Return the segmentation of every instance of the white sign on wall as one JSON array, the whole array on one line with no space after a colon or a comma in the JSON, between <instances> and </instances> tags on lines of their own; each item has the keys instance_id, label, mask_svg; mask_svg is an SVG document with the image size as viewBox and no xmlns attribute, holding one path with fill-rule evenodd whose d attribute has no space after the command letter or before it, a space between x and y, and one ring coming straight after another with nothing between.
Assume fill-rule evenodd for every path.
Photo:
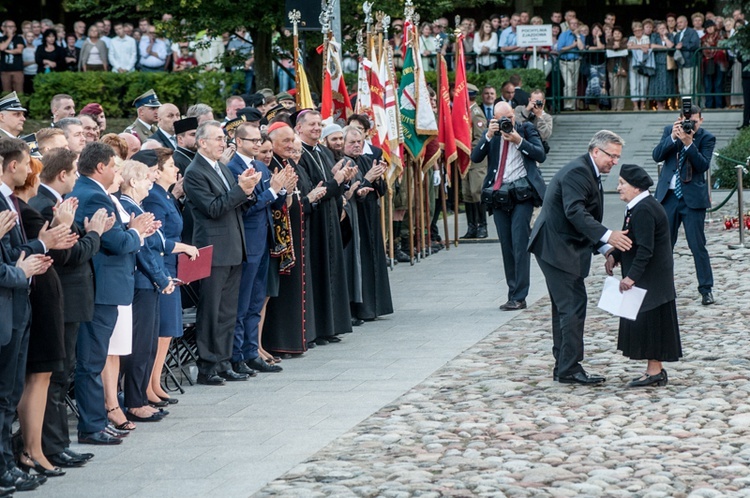
<instances>
[{"instance_id":1,"label":"white sign on wall","mask_svg":"<svg viewBox=\"0 0 750 498\"><path fill-rule=\"evenodd\" d=\"M552 24L547 24L545 25L521 25L517 26L517 46L523 47L544 46L552 46Z\"/></svg>"}]
</instances>

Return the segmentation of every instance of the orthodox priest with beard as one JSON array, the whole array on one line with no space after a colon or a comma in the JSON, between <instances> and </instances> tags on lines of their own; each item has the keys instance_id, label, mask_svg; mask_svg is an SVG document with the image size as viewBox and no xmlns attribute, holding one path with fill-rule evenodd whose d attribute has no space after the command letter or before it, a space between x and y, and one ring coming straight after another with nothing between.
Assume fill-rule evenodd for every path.
<instances>
[{"instance_id":1,"label":"orthodox priest with beard","mask_svg":"<svg viewBox=\"0 0 750 498\"><path fill-rule=\"evenodd\" d=\"M301 110L296 115L295 129L302 142L302 155L299 163L306 171L313 185L323 184L327 191L309 217L310 251L310 263L309 268L312 275L316 335L316 345L322 345L332 342L341 342L337 335L352 331L340 222L343 205L343 197L347 184L357 173L356 167L346 166L342 160L334 165L334 159L330 150L318 144L323 127L320 113L313 110Z\"/></svg>"},{"instance_id":2,"label":"orthodox priest with beard","mask_svg":"<svg viewBox=\"0 0 750 498\"><path fill-rule=\"evenodd\" d=\"M315 187L303 167L292 163L291 158L294 152L295 134L291 127L283 122L274 122L268 129L274 152L269 168L273 173L291 165L297 175L296 189L287 193L285 209L273 211L274 234L267 286L268 301L261 326L263 330L262 338L264 350L278 354L291 355L304 353L310 343L316 339L312 285L309 262L309 250L310 246L308 224L309 217L321 197L325 194L326 188L320 185Z\"/></svg>"},{"instance_id":3,"label":"orthodox priest with beard","mask_svg":"<svg viewBox=\"0 0 750 498\"><path fill-rule=\"evenodd\" d=\"M362 276L362 302L353 302L351 308L354 324L373 320L379 316L393 313L393 308L380 222L380 199L385 197L387 187L382 177L387 168L387 163L381 160L373 160L369 155L363 154L365 138L361 131L348 125L344 130L344 155L352 159L359 169L355 179L358 184L356 192L351 198L350 202L355 205L358 213L359 247Z\"/></svg>"}]
</instances>

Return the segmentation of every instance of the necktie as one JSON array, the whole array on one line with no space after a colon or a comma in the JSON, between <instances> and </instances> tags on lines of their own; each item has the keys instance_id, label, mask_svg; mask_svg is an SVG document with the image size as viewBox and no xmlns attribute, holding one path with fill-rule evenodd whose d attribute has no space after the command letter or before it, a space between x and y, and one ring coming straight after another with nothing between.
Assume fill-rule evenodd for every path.
<instances>
[{"instance_id":1,"label":"necktie","mask_svg":"<svg viewBox=\"0 0 750 498\"><path fill-rule=\"evenodd\" d=\"M231 189L219 166L219 162L215 163L214 163L213 167L216 172L222 181L227 191Z\"/></svg>"},{"instance_id":2,"label":"necktie","mask_svg":"<svg viewBox=\"0 0 750 498\"><path fill-rule=\"evenodd\" d=\"M505 140L502 140L502 146L503 148L497 174L495 181L493 185L493 190L498 190L502 184L508 151L509 146Z\"/></svg>"},{"instance_id":3,"label":"necktie","mask_svg":"<svg viewBox=\"0 0 750 498\"><path fill-rule=\"evenodd\" d=\"M174 147L176 148L177 144L176 143L176 136L172 135L170 135L169 138Z\"/></svg>"},{"instance_id":4,"label":"necktie","mask_svg":"<svg viewBox=\"0 0 750 498\"><path fill-rule=\"evenodd\" d=\"M17 215L17 223L20 229L21 234L23 242L26 243L27 239L26 235L21 218L20 207L17 196L14 194L10 194L9 198L13 204Z\"/></svg>"},{"instance_id":5,"label":"necktie","mask_svg":"<svg viewBox=\"0 0 750 498\"><path fill-rule=\"evenodd\" d=\"M492 113L492 109L490 106L486 106L485 109L485 111L486 117L488 121L492 119L493 115Z\"/></svg>"},{"instance_id":6,"label":"necktie","mask_svg":"<svg viewBox=\"0 0 750 498\"><path fill-rule=\"evenodd\" d=\"M686 159L685 154L685 150L683 147L678 153L678 165L677 169L675 173L675 184L674 193L677 198L680 199L683 197L682 184L681 175L682 169Z\"/></svg>"}]
</instances>

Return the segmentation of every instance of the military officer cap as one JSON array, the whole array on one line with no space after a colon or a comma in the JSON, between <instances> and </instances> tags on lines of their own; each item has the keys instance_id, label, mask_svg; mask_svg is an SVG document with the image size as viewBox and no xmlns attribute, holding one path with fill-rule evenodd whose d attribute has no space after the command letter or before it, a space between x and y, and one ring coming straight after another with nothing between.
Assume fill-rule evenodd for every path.
<instances>
[{"instance_id":1,"label":"military officer cap","mask_svg":"<svg viewBox=\"0 0 750 498\"><path fill-rule=\"evenodd\" d=\"M35 133L20 137L25 142L26 142L29 148L30 156L39 159L43 158L42 157L41 153L40 153Z\"/></svg>"},{"instance_id":2,"label":"military officer cap","mask_svg":"<svg viewBox=\"0 0 750 498\"><path fill-rule=\"evenodd\" d=\"M159 107L162 105L159 101L157 96L153 89L152 89L138 97L133 103L133 104L136 109L144 106L147 107Z\"/></svg>"},{"instance_id":3,"label":"military officer cap","mask_svg":"<svg viewBox=\"0 0 750 498\"><path fill-rule=\"evenodd\" d=\"M288 111L283 105L279 104L278 104L273 108L271 109L266 113L265 118L268 121L274 119L279 112L282 111L288 112Z\"/></svg>"},{"instance_id":4,"label":"military officer cap","mask_svg":"<svg viewBox=\"0 0 750 498\"><path fill-rule=\"evenodd\" d=\"M10 93L1 99L0 100L0 111L18 111L25 112L28 110L22 106L20 101L15 91Z\"/></svg>"},{"instance_id":5,"label":"military officer cap","mask_svg":"<svg viewBox=\"0 0 750 498\"><path fill-rule=\"evenodd\" d=\"M239 112L238 117L225 123L224 125L224 129L226 133L233 131L243 123L247 121L246 120L244 116L239 116Z\"/></svg>"},{"instance_id":6,"label":"military officer cap","mask_svg":"<svg viewBox=\"0 0 750 498\"><path fill-rule=\"evenodd\" d=\"M292 95L287 92L282 92L278 94L277 93L276 98L277 102L288 101L295 101L295 99Z\"/></svg>"},{"instance_id":7,"label":"military officer cap","mask_svg":"<svg viewBox=\"0 0 750 498\"><path fill-rule=\"evenodd\" d=\"M174 126L175 134L178 135L198 128L198 122L197 117L188 117L174 122Z\"/></svg>"},{"instance_id":8,"label":"military officer cap","mask_svg":"<svg viewBox=\"0 0 750 498\"><path fill-rule=\"evenodd\" d=\"M264 104L264 96L258 92L253 94L245 94L241 95L241 96L245 102L246 106L251 107L257 107Z\"/></svg>"},{"instance_id":9,"label":"military officer cap","mask_svg":"<svg viewBox=\"0 0 750 498\"><path fill-rule=\"evenodd\" d=\"M478 89L474 84L468 83L467 86L467 90L470 97L473 95L475 95L478 93Z\"/></svg>"}]
</instances>

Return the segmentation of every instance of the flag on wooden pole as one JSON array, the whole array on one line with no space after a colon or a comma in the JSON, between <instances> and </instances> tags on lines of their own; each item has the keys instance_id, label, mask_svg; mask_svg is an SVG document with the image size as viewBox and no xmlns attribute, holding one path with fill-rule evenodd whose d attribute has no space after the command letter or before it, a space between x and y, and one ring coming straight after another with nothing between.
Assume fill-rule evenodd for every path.
<instances>
[{"instance_id":1,"label":"flag on wooden pole","mask_svg":"<svg viewBox=\"0 0 750 498\"><path fill-rule=\"evenodd\" d=\"M321 114L324 124L330 124L340 119L346 119L352 112L351 104L343 75L340 52L340 45L331 36L326 45L326 52L325 56L326 62L321 100Z\"/></svg>"},{"instance_id":2,"label":"flag on wooden pole","mask_svg":"<svg viewBox=\"0 0 750 498\"><path fill-rule=\"evenodd\" d=\"M456 49L456 67L453 104L452 113L452 122L456 148L457 148L457 162L460 174L463 178L467 172L470 165L470 159L472 139L472 124L470 110L471 101L469 100L466 75L463 42L464 34L458 33L455 45Z\"/></svg>"},{"instance_id":3,"label":"flag on wooden pole","mask_svg":"<svg viewBox=\"0 0 750 498\"><path fill-rule=\"evenodd\" d=\"M439 127L438 140L441 148L444 152L445 160L445 164L448 165L457 159L457 150L454 133L451 113L447 64L442 54L438 54L439 75L438 86L438 119Z\"/></svg>"}]
</instances>

